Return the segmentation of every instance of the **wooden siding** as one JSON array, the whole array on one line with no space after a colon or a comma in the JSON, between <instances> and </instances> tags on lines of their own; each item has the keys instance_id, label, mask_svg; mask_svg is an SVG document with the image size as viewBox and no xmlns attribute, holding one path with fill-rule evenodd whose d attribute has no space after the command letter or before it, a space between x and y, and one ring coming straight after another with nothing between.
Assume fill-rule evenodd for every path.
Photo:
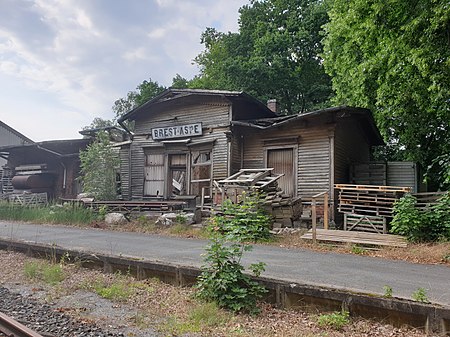
<instances>
[{"instance_id":1,"label":"wooden siding","mask_svg":"<svg viewBox=\"0 0 450 337\"><path fill-rule=\"evenodd\" d=\"M297 195L305 198L309 198L316 194L330 189L330 161L331 152L329 135L332 134L334 126L314 125L304 126L300 123L292 123L281 128L262 130L244 128L240 131L244 136L244 168L261 168L265 167L265 149L284 148L291 146L297 147L297 166L296 171L297 191ZM294 143L291 139L297 139L298 136L298 142ZM279 143L275 140L279 138ZM286 142L282 141L286 138Z\"/></svg>"},{"instance_id":2,"label":"wooden siding","mask_svg":"<svg viewBox=\"0 0 450 337\"><path fill-rule=\"evenodd\" d=\"M123 199L125 200L129 200L131 196L130 195L130 183L129 160L130 146L128 145L122 147L119 152L120 164L121 189L121 194Z\"/></svg>"},{"instance_id":3,"label":"wooden siding","mask_svg":"<svg viewBox=\"0 0 450 337\"><path fill-rule=\"evenodd\" d=\"M135 134L131 148L131 186L122 185L124 198L141 199L144 195L145 150L150 149L163 153L167 153L171 148L183 152L189 153L191 146L195 147L195 143L214 142L212 160L212 178L216 180L225 179L228 175L228 142L226 133L230 131L229 122L229 105L212 100L200 105L189 105L171 104L169 110L154 112L136 120L135 129ZM164 145L159 141L152 140L151 133L152 128L174 126L202 122L202 136L197 136L189 137L192 142L185 144ZM128 170L125 164L121 171ZM128 161L123 155L120 159Z\"/></svg>"}]
</instances>

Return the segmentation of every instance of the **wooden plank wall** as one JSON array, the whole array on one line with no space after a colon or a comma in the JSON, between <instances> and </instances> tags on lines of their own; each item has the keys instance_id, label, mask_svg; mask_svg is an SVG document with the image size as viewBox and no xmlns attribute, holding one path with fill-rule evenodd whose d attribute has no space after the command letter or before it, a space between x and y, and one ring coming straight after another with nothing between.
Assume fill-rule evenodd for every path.
<instances>
[{"instance_id":1,"label":"wooden plank wall","mask_svg":"<svg viewBox=\"0 0 450 337\"><path fill-rule=\"evenodd\" d=\"M148 148L159 149L163 152L165 149L160 142L153 140L151 136L151 128L164 127L189 124L201 122L203 130L203 136L190 137L193 142L215 141L213 152L213 179L219 180L228 177L228 145L226 133L229 129L229 103L212 98L204 104L175 104L167 105L168 109L157 112L152 112L137 120L135 124L135 135L131 147L131 186L127 183L128 179L122 177L122 191L124 198L133 199L140 199L143 197L144 171L145 160L144 149ZM128 154L125 148L121 150L122 169L122 173L127 175L128 169L125 163L128 161Z\"/></svg>"},{"instance_id":2,"label":"wooden plank wall","mask_svg":"<svg viewBox=\"0 0 450 337\"><path fill-rule=\"evenodd\" d=\"M330 158L331 154L330 143L330 126L318 125L309 125L306 127L299 122L293 122L277 129L260 130L252 128L242 128L241 132L244 134L244 168L261 168L265 166L264 156L265 140L270 139L292 137L298 137L298 143L297 190L297 195L305 198L309 198L318 193L329 190L330 186ZM275 145L281 148L294 144L291 142L284 144L280 142Z\"/></svg>"}]
</instances>

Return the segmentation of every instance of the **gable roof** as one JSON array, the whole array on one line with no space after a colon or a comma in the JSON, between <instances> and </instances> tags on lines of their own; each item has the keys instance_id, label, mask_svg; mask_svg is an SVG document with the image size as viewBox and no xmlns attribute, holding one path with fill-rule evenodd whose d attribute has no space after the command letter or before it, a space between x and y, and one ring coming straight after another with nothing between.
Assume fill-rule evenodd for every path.
<instances>
[{"instance_id":1,"label":"gable roof","mask_svg":"<svg viewBox=\"0 0 450 337\"><path fill-rule=\"evenodd\" d=\"M24 143L35 143L32 140L16 130L11 127L2 121L0 121L0 127L2 127L19 138L23 140Z\"/></svg>"},{"instance_id":2,"label":"gable roof","mask_svg":"<svg viewBox=\"0 0 450 337\"><path fill-rule=\"evenodd\" d=\"M212 90L200 89L176 89L171 88L167 89L159 95L151 99L142 105L130 111L117 120L121 124L127 120L133 120L142 113L151 112L152 108L161 104L166 104L166 103L189 98L199 102L205 99L205 97L214 97L223 98L234 104L248 107L252 111L257 114L259 118L267 118L274 117L277 115L264 104L255 98L241 91ZM245 119L245 116L240 116L240 119Z\"/></svg>"},{"instance_id":3,"label":"gable roof","mask_svg":"<svg viewBox=\"0 0 450 337\"><path fill-rule=\"evenodd\" d=\"M344 106L339 106L293 115L285 116L281 116L277 118L267 118L243 121L232 121L231 124L236 125L250 127L264 130L285 125L292 122L311 119L318 116L329 115L334 119L344 118L350 116L357 119L365 131L370 140L373 145L384 145L384 141L369 109Z\"/></svg>"}]
</instances>

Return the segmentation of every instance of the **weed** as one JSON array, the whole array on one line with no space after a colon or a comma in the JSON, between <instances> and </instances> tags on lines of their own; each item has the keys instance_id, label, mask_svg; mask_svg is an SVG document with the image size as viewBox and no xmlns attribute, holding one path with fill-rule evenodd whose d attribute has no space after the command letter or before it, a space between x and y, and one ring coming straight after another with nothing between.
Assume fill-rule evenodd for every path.
<instances>
[{"instance_id":1,"label":"weed","mask_svg":"<svg viewBox=\"0 0 450 337\"><path fill-rule=\"evenodd\" d=\"M187 218L185 214L179 213L176 216L175 221L179 224L186 224L187 220Z\"/></svg>"},{"instance_id":2,"label":"weed","mask_svg":"<svg viewBox=\"0 0 450 337\"><path fill-rule=\"evenodd\" d=\"M189 319L197 324L204 326L213 327L218 326L224 323L229 320L229 315L220 310L216 303L212 302L207 303L203 303L194 308L189 315Z\"/></svg>"},{"instance_id":3,"label":"weed","mask_svg":"<svg viewBox=\"0 0 450 337\"><path fill-rule=\"evenodd\" d=\"M384 293L384 297L389 298L391 298L393 293L393 290L391 286L385 285L384 287L383 285Z\"/></svg>"},{"instance_id":4,"label":"weed","mask_svg":"<svg viewBox=\"0 0 450 337\"><path fill-rule=\"evenodd\" d=\"M172 234L177 235L185 233L189 231L191 227L184 224L178 223L171 227L170 226L169 233Z\"/></svg>"},{"instance_id":5,"label":"weed","mask_svg":"<svg viewBox=\"0 0 450 337\"><path fill-rule=\"evenodd\" d=\"M24 267L24 273L27 278L32 279L38 279L39 265L37 262L25 262Z\"/></svg>"},{"instance_id":6,"label":"weed","mask_svg":"<svg viewBox=\"0 0 450 337\"><path fill-rule=\"evenodd\" d=\"M411 296L413 300L418 302L425 303L430 303L430 302L427 296L426 289L420 287L414 292L413 292Z\"/></svg>"},{"instance_id":7,"label":"weed","mask_svg":"<svg viewBox=\"0 0 450 337\"><path fill-rule=\"evenodd\" d=\"M352 245L351 247L351 251L354 255L355 254L361 255L366 253L367 251L368 250L360 246L356 245Z\"/></svg>"},{"instance_id":8,"label":"weed","mask_svg":"<svg viewBox=\"0 0 450 337\"><path fill-rule=\"evenodd\" d=\"M32 279L39 280L51 285L54 285L64 280L64 274L63 270L61 266L57 264L51 264L44 262L39 263L37 262L27 262L24 266L24 273L26 277Z\"/></svg>"},{"instance_id":9,"label":"weed","mask_svg":"<svg viewBox=\"0 0 450 337\"><path fill-rule=\"evenodd\" d=\"M349 313L350 312L344 311L340 312L335 312L328 314L323 314L318 317L318 325L322 327L327 327L331 328L335 330L341 330L345 325L349 324L350 320Z\"/></svg>"}]
</instances>

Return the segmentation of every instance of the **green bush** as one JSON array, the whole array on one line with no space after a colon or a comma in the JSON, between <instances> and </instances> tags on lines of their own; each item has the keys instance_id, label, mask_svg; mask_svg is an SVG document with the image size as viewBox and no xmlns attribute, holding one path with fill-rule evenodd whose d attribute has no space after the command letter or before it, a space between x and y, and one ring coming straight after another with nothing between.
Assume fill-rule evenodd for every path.
<instances>
[{"instance_id":1,"label":"green bush","mask_svg":"<svg viewBox=\"0 0 450 337\"><path fill-rule=\"evenodd\" d=\"M214 226L218 227L227 239L232 241L251 242L266 241L270 239L270 228L272 220L265 212L263 208L263 199L261 194L257 193L253 193L247 194L243 193L241 202L236 204L233 203L229 200L224 201L222 208L222 215L216 215L214 218Z\"/></svg>"},{"instance_id":2,"label":"green bush","mask_svg":"<svg viewBox=\"0 0 450 337\"><path fill-rule=\"evenodd\" d=\"M412 242L432 242L440 240L450 240L450 192L448 192L437 200L437 203L425 211L420 210L415 207L417 201L415 197L409 194L406 195L394 203L394 216L391 225L391 233L402 235Z\"/></svg>"},{"instance_id":3,"label":"green bush","mask_svg":"<svg viewBox=\"0 0 450 337\"><path fill-rule=\"evenodd\" d=\"M220 307L236 312L242 311L252 313L258 313L257 302L267 290L246 273L241 261L244 252L251 250L252 246L243 244L243 242L265 240L270 236L269 229L270 218L262 213L261 206L261 197L257 195L244 195L241 203L237 204L225 202L223 208L223 215L211 217L208 229L211 242L207 247L201 274L196 285L198 297L207 301L213 301ZM264 263L251 264L249 268L254 276L259 276L264 270Z\"/></svg>"}]
</instances>

